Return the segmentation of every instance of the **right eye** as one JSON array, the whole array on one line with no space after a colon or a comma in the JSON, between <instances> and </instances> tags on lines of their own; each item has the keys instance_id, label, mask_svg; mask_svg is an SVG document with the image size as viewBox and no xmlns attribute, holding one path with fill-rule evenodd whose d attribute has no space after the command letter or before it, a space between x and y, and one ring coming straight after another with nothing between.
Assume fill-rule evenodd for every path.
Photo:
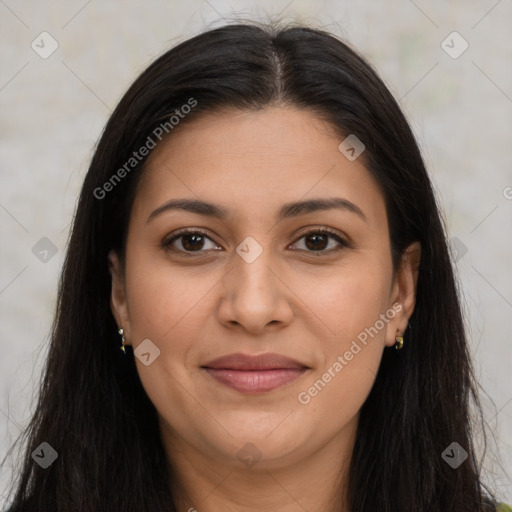
<instances>
[{"instance_id":1,"label":"right eye","mask_svg":"<svg viewBox=\"0 0 512 512\"><path fill-rule=\"evenodd\" d=\"M184 254L191 255L195 253L207 252L204 250L205 240L210 240L214 247L218 247L208 235L204 232L196 229L194 230L187 228L174 233L172 237L164 240L161 245L167 250ZM212 248L208 250L217 250L219 249ZM182 246L177 248L176 245Z\"/></svg>"}]
</instances>

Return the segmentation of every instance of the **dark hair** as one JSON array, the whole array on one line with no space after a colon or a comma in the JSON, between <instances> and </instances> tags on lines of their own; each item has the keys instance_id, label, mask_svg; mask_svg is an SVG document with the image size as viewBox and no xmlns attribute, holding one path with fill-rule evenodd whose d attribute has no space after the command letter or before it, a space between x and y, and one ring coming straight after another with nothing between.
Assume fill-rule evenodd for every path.
<instances>
[{"instance_id":1,"label":"dark hair","mask_svg":"<svg viewBox=\"0 0 512 512\"><path fill-rule=\"evenodd\" d=\"M305 108L329 122L343 136L354 134L365 144L365 163L384 193L388 216L393 260L395 271L405 248L415 240L422 246L416 305L402 351L385 349L375 384L362 407L349 475L348 502L350 511L402 511L469 512L494 511L496 501L480 480L480 465L473 442L472 404L479 418L482 414L469 354L458 295L444 230L433 190L414 136L396 101L371 66L345 43L329 33L303 26L281 27L240 23L208 31L175 46L152 63L135 81L112 114L99 141L81 191L59 287L57 309L37 407L26 432L27 444L12 507L13 512L174 511L169 483L172 475L160 438L157 413L139 381L131 347L127 346L128 358L119 350L119 335L109 306L111 282L106 256L111 248L123 256L129 215L146 157L128 169L125 164L178 108L195 100L195 107L179 123L178 130L202 113L228 108L253 110L275 105ZM470 458L455 470L442 459L441 454L454 440L468 452ZM40 468L30 455L43 441L57 450L59 458L47 469ZM126 169L122 179L111 180L120 168Z\"/></svg>"}]
</instances>

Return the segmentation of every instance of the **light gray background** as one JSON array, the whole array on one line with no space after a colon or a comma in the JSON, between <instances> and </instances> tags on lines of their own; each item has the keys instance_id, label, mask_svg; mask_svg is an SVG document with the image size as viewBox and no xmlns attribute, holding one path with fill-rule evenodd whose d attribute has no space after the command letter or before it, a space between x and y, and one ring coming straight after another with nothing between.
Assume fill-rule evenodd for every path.
<instances>
[{"instance_id":1,"label":"light gray background","mask_svg":"<svg viewBox=\"0 0 512 512\"><path fill-rule=\"evenodd\" d=\"M74 207L94 145L108 117L128 86L152 59L177 42L236 18L262 19L280 13L283 20L297 19L332 31L355 45L375 66L401 104L416 133L441 202L450 236L458 250L458 269L477 373L485 390L485 410L497 442L491 442L492 458L486 459L487 479L502 498L512 504L512 472L512 342L511 338L512 282L510 267L512 257L512 0L446 1L405 0L367 1L202 1L54 1L0 0L0 106L1 126L0 155L0 228L2 244L0 274L0 458L5 453L33 409L32 394L36 392L55 303L57 282ZM454 30L470 45L458 58L451 58L441 44ZM33 40L42 47L40 33L46 30L58 43L58 49L45 60L30 47ZM45 263L36 258L31 249L43 237L48 237L59 251ZM464 42L451 35L443 46L453 54L463 48ZM0 473L0 499L10 472L9 464Z\"/></svg>"}]
</instances>

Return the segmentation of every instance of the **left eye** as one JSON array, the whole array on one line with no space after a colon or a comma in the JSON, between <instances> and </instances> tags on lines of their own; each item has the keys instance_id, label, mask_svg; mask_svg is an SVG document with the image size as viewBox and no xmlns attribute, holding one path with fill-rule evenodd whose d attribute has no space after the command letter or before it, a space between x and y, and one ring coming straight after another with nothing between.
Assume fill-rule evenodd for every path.
<instances>
[{"instance_id":1,"label":"left eye","mask_svg":"<svg viewBox=\"0 0 512 512\"><path fill-rule=\"evenodd\" d=\"M311 249L307 252L314 252L329 253L333 251L339 250L344 247L348 247L349 245L341 236L336 233L329 230L322 229L318 230L312 230L302 235L298 240L305 239L306 241L304 245L308 248L299 250L304 250ZM329 243L329 239L333 239L337 242L338 246L332 247L326 250Z\"/></svg>"},{"instance_id":2,"label":"left eye","mask_svg":"<svg viewBox=\"0 0 512 512\"><path fill-rule=\"evenodd\" d=\"M163 247L173 251L185 253L206 252L202 249L218 250L221 249L207 234L201 231L196 230L194 231L184 231L167 240L162 243ZM334 232L324 229L316 229L303 234L296 242L305 239L304 245L306 248L298 248L292 249L312 252L329 253L350 245L341 236ZM329 239L334 239L339 247L329 247ZM181 248L175 246L175 242L181 239ZM205 247L206 240L210 241L212 248Z\"/></svg>"}]
</instances>

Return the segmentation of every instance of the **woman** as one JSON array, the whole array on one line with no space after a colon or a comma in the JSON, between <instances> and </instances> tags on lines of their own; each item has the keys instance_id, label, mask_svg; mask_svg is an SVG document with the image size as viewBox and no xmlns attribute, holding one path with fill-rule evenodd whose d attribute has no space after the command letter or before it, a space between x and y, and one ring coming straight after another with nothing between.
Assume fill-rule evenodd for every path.
<instances>
[{"instance_id":1,"label":"woman","mask_svg":"<svg viewBox=\"0 0 512 512\"><path fill-rule=\"evenodd\" d=\"M453 273L439 211L417 144L395 100L366 61L333 35L306 27L279 28L246 24L211 30L172 48L147 68L128 90L108 122L95 153L80 196L59 291L59 302L40 399L27 433L28 445L10 511L215 511L219 510L340 511L503 511L481 481L469 407L479 403Z\"/></svg>"}]
</instances>

